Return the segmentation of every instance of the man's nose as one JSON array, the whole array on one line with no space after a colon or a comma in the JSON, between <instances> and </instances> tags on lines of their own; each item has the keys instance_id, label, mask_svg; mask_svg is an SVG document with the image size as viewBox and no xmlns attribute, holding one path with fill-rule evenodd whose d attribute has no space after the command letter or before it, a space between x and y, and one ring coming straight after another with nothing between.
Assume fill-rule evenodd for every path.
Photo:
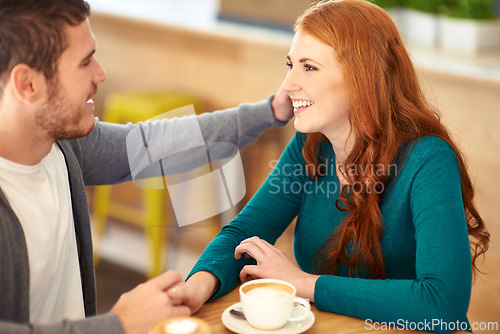
<instances>
[{"instance_id":1,"label":"man's nose","mask_svg":"<svg viewBox=\"0 0 500 334\"><path fill-rule=\"evenodd\" d=\"M106 80L106 73L102 66L97 62L97 69L95 74L93 80L95 84L98 84Z\"/></svg>"}]
</instances>

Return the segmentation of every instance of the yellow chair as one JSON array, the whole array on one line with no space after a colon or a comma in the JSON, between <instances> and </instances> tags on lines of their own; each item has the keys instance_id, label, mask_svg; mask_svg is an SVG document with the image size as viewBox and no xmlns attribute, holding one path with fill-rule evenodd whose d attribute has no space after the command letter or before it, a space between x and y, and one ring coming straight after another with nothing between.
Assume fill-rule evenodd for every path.
<instances>
[{"instance_id":1,"label":"yellow chair","mask_svg":"<svg viewBox=\"0 0 500 334\"><path fill-rule=\"evenodd\" d=\"M95 235L98 239L94 248L95 263L98 264L100 257L102 239L105 233L108 216L124 221L142 225L144 229L149 251L149 260L148 277L155 277L163 271L165 261L163 257L165 245L165 240L169 238L169 216L166 212L168 197L167 190L135 188L140 192L142 206L137 208L112 199L112 186L97 186L94 191L93 224ZM116 123L137 122L147 120L174 109L193 104L196 109L199 104L198 99L192 95L172 92L139 92L135 93L116 93L107 98L103 121Z\"/></svg>"}]
</instances>

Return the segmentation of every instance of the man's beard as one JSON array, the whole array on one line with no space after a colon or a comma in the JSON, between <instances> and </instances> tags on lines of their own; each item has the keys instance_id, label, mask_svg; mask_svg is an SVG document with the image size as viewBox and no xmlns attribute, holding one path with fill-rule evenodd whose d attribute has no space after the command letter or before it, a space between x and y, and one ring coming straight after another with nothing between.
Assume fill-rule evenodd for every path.
<instances>
[{"instance_id":1,"label":"man's beard","mask_svg":"<svg viewBox=\"0 0 500 334\"><path fill-rule=\"evenodd\" d=\"M88 135L94 128L94 123L85 128L80 125L81 118L85 113L80 110L76 110L67 99L65 99L63 90L59 88L58 81L49 82L48 89L48 101L36 112L35 119L37 125L43 132L46 136L55 141L69 139L76 139ZM95 85L94 95L97 89Z\"/></svg>"}]
</instances>

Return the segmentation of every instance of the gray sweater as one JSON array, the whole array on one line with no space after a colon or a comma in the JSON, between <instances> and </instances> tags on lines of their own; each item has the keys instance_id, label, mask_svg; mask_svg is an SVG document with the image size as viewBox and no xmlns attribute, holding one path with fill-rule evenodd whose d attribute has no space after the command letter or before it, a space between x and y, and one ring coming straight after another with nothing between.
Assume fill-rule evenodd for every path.
<instances>
[{"instance_id":1,"label":"gray sweater","mask_svg":"<svg viewBox=\"0 0 500 334\"><path fill-rule=\"evenodd\" d=\"M96 126L92 134L77 140L61 141L57 143L64 155L68 171L82 285L86 318L78 321L66 321L49 325L31 325L29 315L29 269L27 247L22 227L4 194L0 188L0 334L37 333L43 334L64 333L92 334L101 333L105 334L124 333L119 318L113 313L96 316L96 298L95 277L89 213L85 190L86 185L114 184L132 179L127 155L126 136L137 124L120 125L96 121ZM205 114L198 116L201 129L206 142L224 142L231 143L241 148L256 139L260 132L269 127L285 125L274 118L270 105L271 96L268 100L253 104L243 104L236 108ZM153 122L147 122L142 124L146 135L154 134L155 138L159 133L163 139L161 146L165 154L191 139L191 134L186 126L189 122L181 118Z\"/></svg>"}]
</instances>

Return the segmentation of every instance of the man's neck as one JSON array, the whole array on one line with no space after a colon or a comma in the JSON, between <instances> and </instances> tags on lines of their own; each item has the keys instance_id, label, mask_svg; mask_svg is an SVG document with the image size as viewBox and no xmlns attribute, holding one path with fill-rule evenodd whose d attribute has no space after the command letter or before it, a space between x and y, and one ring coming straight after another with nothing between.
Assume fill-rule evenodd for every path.
<instances>
[{"instance_id":1,"label":"man's neck","mask_svg":"<svg viewBox=\"0 0 500 334\"><path fill-rule=\"evenodd\" d=\"M30 166L38 164L50 151L54 142L54 141L37 135L36 130L28 126L21 127L12 124L8 125L4 123L4 125L0 127L0 156L3 158L11 161L17 163Z\"/></svg>"},{"instance_id":2,"label":"man's neck","mask_svg":"<svg viewBox=\"0 0 500 334\"><path fill-rule=\"evenodd\" d=\"M50 151L54 142L52 138L36 124L36 112L43 101L43 96L40 97L40 101L20 98L15 89L13 84L7 84L4 88L3 94L0 95L0 157L22 165L32 166L38 164Z\"/></svg>"}]
</instances>

